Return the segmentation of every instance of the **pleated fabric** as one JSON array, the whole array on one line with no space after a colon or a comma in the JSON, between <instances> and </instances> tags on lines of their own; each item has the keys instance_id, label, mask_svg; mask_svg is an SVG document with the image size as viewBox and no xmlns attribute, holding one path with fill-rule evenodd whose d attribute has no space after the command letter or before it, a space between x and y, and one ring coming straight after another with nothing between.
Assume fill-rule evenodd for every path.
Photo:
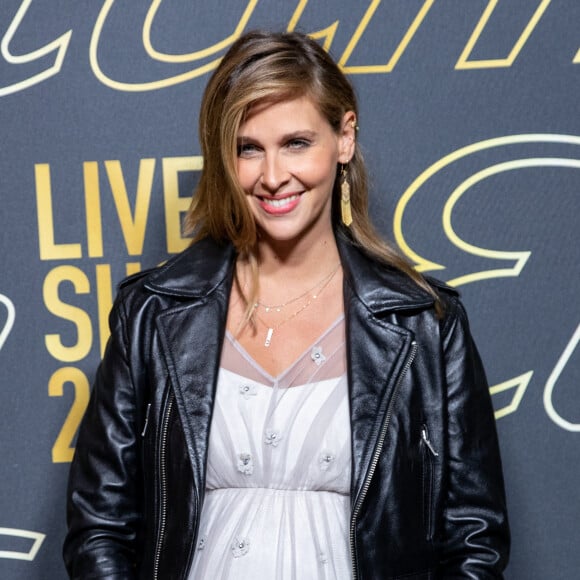
<instances>
[{"instance_id":1,"label":"pleated fabric","mask_svg":"<svg viewBox=\"0 0 580 580\"><path fill-rule=\"evenodd\" d=\"M228 332L224 344L210 436L205 499L202 511L198 542L189 579L282 580L347 580L352 577L349 541L351 447L346 366L344 317L341 317L281 375L273 377L264 371Z\"/></svg>"}]
</instances>

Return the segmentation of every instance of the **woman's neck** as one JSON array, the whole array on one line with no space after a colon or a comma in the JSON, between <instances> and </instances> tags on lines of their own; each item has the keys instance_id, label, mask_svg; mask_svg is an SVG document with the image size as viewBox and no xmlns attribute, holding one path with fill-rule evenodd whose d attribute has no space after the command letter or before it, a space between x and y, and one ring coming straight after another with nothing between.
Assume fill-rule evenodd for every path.
<instances>
[{"instance_id":1,"label":"woman's neck","mask_svg":"<svg viewBox=\"0 0 580 580\"><path fill-rule=\"evenodd\" d=\"M339 255L336 241L332 232L330 234L313 242L306 240L273 243L268 240L259 240L258 245L258 253L257 257L260 271L260 276L269 278L281 276L291 276L296 280L306 280L318 275L325 266L331 267L339 262Z\"/></svg>"}]
</instances>

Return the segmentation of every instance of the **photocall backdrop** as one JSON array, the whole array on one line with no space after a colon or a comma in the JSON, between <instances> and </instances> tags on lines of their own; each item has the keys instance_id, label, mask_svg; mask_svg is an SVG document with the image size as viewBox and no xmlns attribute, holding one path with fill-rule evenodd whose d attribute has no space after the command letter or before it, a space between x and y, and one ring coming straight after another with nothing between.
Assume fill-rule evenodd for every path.
<instances>
[{"instance_id":1,"label":"photocall backdrop","mask_svg":"<svg viewBox=\"0 0 580 580\"><path fill-rule=\"evenodd\" d=\"M77 430L108 333L106 319L119 281L127 274L155 265L188 246L179 226L203 162L197 140L197 118L203 87L227 48L241 32L254 28L298 29L312 34L331 52L355 84L361 103L359 136L371 171L373 189L371 207L376 226L424 271L460 288L488 372L501 442L513 536L513 553L506 578L521 580L568 580L580 577L580 354L579 245L580 179L580 2L576 0L170 0L127 1L3 0L0 5L0 410L1 479L0 484L0 577L8 579L65 579L60 552L65 529L65 486Z\"/></svg>"}]
</instances>

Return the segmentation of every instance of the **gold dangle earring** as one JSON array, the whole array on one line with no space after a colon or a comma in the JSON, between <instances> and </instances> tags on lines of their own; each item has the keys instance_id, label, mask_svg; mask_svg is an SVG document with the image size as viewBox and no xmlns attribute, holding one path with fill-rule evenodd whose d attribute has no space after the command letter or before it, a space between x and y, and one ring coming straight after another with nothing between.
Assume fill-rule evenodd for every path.
<instances>
[{"instance_id":1,"label":"gold dangle earring","mask_svg":"<svg viewBox=\"0 0 580 580\"><path fill-rule=\"evenodd\" d=\"M341 164L341 216L343 224L348 227L351 225L352 221L351 205L350 194L350 185L348 179L348 171L345 166L346 165Z\"/></svg>"}]
</instances>

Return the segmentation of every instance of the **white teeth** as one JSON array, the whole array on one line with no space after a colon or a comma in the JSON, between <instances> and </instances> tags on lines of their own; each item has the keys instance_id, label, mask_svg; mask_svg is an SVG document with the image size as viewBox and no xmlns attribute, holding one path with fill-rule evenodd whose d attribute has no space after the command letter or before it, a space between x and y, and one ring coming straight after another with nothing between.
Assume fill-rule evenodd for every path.
<instances>
[{"instance_id":1,"label":"white teeth","mask_svg":"<svg viewBox=\"0 0 580 580\"><path fill-rule=\"evenodd\" d=\"M299 197L299 195L295 194L282 199L270 199L262 198L263 202L271 206L276 208L280 208L288 205Z\"/></svg>"}]
</instances>

